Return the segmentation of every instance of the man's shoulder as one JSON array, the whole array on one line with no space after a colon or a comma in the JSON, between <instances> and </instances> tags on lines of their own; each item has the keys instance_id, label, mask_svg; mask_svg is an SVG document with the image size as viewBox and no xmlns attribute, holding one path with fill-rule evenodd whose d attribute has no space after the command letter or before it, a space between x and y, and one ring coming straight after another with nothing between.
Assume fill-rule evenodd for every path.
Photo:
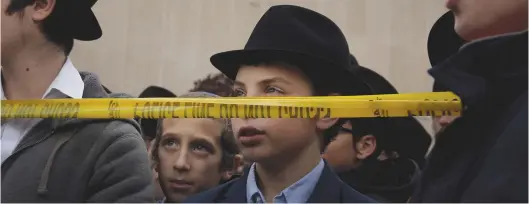
<instances>
[{"instance_id":1,"label":"man's shoulder","mask_svg":"<svg viewBox=\"0 0 529 204\"><path fill-rule=\"evenodd\" d=\"M184 200L184 203L212 203L216 202L216 199L224 193L230 188L232 184L239 180L241 178L238 178L233 180L215 187L189 197Z\"/></svg>"},{"instance_id":2,"label":"man's shoulder","mask_svg":"<svg viewBox=\"0 0 529 204\"><path fill-rule=\"evenodd\" d=\"M103 148L100 150L104 150L111 146L116 147L131 146L140 146L144 143L139 130L136 124L133 124L134 121L104 119L97 120L93 120L80 122L73 125L78 127L76 127L71 130L73 134L73 138L77 138L74 143L92 144L92 148Z\"/></svg>"},{"instance_id":3,"label":"man's shoulder","mask_svg":"<svg viewBox=\"0 0 529 204\"><path fill-rule=\"evenodd\" d=\"M139 135L140 131L139 127L136 122L132 120L118 119L113 120L111 119L99 119L101 120L96 120L83 122L79 123L79 125L83 131L98 133L102 136L109 135L116 136L120 137L124 135Z\"/></svg>"}]
</instances>

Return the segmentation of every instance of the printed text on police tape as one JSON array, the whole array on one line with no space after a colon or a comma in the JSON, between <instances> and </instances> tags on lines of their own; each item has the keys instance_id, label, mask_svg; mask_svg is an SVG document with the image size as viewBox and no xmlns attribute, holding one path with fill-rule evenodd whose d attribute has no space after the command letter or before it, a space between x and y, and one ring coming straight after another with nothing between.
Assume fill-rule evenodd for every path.
<instances>
[{"instance_id":1,"label":"printed text on police tape","mask_svg":"<svg viewBox=\"0 0 529 204\"><path fill-rule=\"evenodd\" d=\"M2 118L145 118L149 119L164 118L303 118L326 117L395 117L418 116L456 116L460 114L458 109L449 109L445 108L441 105L435 108L421 108L421 102L417 102L413 108L404 108L396 106L388 107L365 107L334 107L330 108L322 107L308 107L265 105L229 104L191 102L178 102L150 101L139 103L132 103L122 104L117 100L110 100L105 107L75 102L33 103L27 103L13 104L7 103L2 106ZM435 103L433 100L422 104L428 104Z\"/></svg>"}]
</instances>

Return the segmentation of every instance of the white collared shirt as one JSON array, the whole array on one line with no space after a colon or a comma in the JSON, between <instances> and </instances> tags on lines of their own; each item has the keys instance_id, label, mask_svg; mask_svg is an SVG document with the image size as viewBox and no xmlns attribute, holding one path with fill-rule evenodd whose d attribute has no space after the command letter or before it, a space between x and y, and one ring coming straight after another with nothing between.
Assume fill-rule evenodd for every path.
<instances>
[{"instance_id":1,"label":"white collared shirt","mask_svg":"<svg viewBox=\"0 0 529 204\"><path fill-rule=\"evenodd\" d=\"M71 98L78 99L82 98L84 90L84 83L79 72L68 58L58 74L45 93L42 98ZM0 141L1 145L1 158L3 163L5 159L9 157L22 139L32 128L42 120L41 118L22 118L20 119L7 119L2 121L1 130L1 137ZM6 100L2 86L0 82L0 88L2 100Z\"/></svg>"},{"instance_id":2,"label":"white collared shirt","mask_svg":"<svg viewBox=\"0 0 529 204\"><path fill-rule=\"evenodd\" d=\"M320 158L320 162L307 174L299 180L282 191L277 195L273 199L273 201L266 201L266 203L306 203L312 194L320 178L325 167L325 162ZM246 190L246 197L248 203L265 203L265 198L261 191L257 185L257 176L255 170L255 163L253 163L250 169L247 177Z\"/></svg>"}]
</instances>

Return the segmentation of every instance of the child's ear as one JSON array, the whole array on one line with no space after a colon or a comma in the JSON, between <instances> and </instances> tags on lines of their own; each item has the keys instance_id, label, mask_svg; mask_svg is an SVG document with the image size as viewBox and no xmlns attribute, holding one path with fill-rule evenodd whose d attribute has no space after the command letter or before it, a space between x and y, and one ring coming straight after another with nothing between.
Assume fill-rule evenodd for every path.
<instances>
[{"instance_id":1,"label":"child's ear","mask_svg":"<svg viewBox=\"0 0 529 204\"><path fill-rule=\"evenodd\" d=\"M50 16L54 9L56 4L56 0L48 0L44 1L34 1L34 3L32 6L33 11L31 15L32 16L32 20L37 21L41 21Z\"/></svg>"},{"instance_id":2,"label":"child's ear","mask_svg":"<svg viewBox=\"0 0 529 204\"><path fill-rule=\"evenodd\" d=\"M365 159L374 153L376 149L377 144L376 143L376 138L372 135L366 135L362 137L357 141L355 141L356 150L357 152L356 157L361 160Z\"/></svg>"},{"instance_id":3,"label":"child's ear","mask_svg":"<svg viewBox=\"0 0 529 204\"><path fill-rule=\"evenodd\" d=\"M316 120L316 125L319 130L326 130L330 128L335 124L336 124L339 119L340 118L318 118L317 122ZM332 93L328 95L331 96L338 96L341 94L336 93Z\"/></svg>"},{"instance_id":4,"label":"child's ear","mask_svg":"<svg viewBox=\"0 0 529 204\"><path fill-rule=\"evenodd\" d=\"M242 155L238 154L236 154L233 159L233 166L232 168L227 170L222 174L222 178L225 180L229 180L235 174L241 174L243 169L243 160Z\"/></svg>"}]
</instances>

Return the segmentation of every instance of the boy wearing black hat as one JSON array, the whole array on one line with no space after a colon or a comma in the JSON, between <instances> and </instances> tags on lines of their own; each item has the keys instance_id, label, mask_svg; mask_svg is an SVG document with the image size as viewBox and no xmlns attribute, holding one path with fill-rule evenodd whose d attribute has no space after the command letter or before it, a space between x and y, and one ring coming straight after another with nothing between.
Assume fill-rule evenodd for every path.
<instances>
[{"instance_id":1,"label":"boy wearing black hat","mask_svg":"<svg viewBox=\"0 0 529 204\"><path fill-rule=\"evenodd\" d=\"M356 85L361 93L366 88L364 84L358 83L357 79L343 78L349 65L349 51L346 39L339 28L330 19L316 12L298 6L282 5L271 7L262 17L255 27L244 49L216 54L211 57L212 64L229 78L235 81L235 95L241 97L266 96L306 96L340 94L344 83ZM324 146L323 132L338 124L336 119L320 117L308 119L290 118L277 119L253 118L232 118L232 124L243 159L255 162L240 178L190 198L184 202L216 202L235 203L258 202L306 203L371 202L372 200L344 184L319 156Z\"/></svg>"},{"instance_id":2,"label":"boy wearing black hat","mask_svg":"<svg viewBox=\"0 0 529 204\"><path fill-rule=\"evenodd\" d=\"M418 121L413 118L349 118L322 155L337 172L342 180L360 192L375 199L380 202L406 202L412 194L413 188L420 175L420 170L431 142L431 137ZM383 77L370 69L359 66L355 58L351 55L352 71L359 75L372 89L372 94L397 94L397 90Z\"/></svg>"},{"instance_id":3,"label":"boy wearing black hat","mask_svg":"<svg viewBox=\"0 0 529 204\"><path fill-rule=\"evenodd\" d=\"M528 68L527 51L527 30L528 0L501 1L491 0L460 0L447 2L447 6L451 11L441 17L431 30L428 42L428 52L433 68L428 71L435 80L434 90L454 92L460 97L463 105L462 116L456 119L437 135L436 144L431 153L420 182L412 198L413 202L528 202L527 153L528 134L527 83Z\"/></svg>"},{"instance_id":4,"label":"boy wearing black hat","mask_svg":"<svg viewBox=\"0 0 529 204\"><path fill-rule=\"evenodd\" d=\"M2 156L2 202L22 202L29 203L46 202L50 203L65 202L75 203L82 202L153 202L152 180L148 156L139 132L139 125L132 120L93 119L31 118L29 119L3 119L1 132ZM90 73L79 72L68 58L73 45L74 39L88 41L98 39L103 34L91 9L97 0L3 0L1 21L2 75L2 99L75 98L108 98L113 97L106 92L96 76Z\"/></svg>"}]
</instances>

